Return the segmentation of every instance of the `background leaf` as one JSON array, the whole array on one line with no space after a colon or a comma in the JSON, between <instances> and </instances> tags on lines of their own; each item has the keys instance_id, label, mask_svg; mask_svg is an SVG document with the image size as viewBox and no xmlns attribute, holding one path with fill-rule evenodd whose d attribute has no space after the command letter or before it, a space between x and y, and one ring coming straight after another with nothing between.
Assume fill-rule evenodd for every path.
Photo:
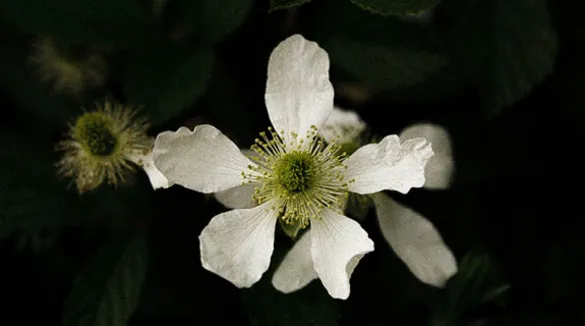
<instances>
[{"instance_id":1,"label":"background leaf","mask_svg":"<svg viewBox=\"0 0 585 326\"><path fill-rule=\"evenodd\" d=\"M427 10L431 10L438 2L438 0L352 0L350 1L363 9L374 13L386 16L386 15L401 14L416 13Z\"/></svg>"},{"instance_id":2,"label":"background leaf","mask_svg":"<svg viewBox=\"0 0 585 326\"><path fill-rule=\"evenodd\" d=\"M300 6L313 0L270 0L270 9L268 10L272 11L291 8L295 7Z\"/></svg>"},{"instance_id":3,"label":"background leaf","mask_svg":"<svg viewBox=\"0 0 585 326\"><path fill-rule=\"evenodd\" d=\"M405 21L395 17L381 17L362 10L348 2L326 1L315 11L313 19L315 24L314 33L315 40L328 52L333 68L341 68L350 78L366 87L379 91L398 90L415 86L434 76L448 65L449 59L444 52L435 32L432 27L426 24ZM328 12L326 16L321 15L321 12Z\"/></svg>"},{"instance_id":4,"label":"background leaf","mask_svg":"<svg viewBox=\"0 0 585 326\"><path fill-rule=\"evenodd\" d=\"M51 143L28 141L23 137L3 130L0 134L0 160L2 164L0 171L0 240L16 232L28 229L39 230L48 227L71 225L79 224L81 205L76 196L65 190L66 184L60 183L55 174L53 153Z\"/></svg>"},{"instance_id":5,"label":"background leaf","mask_svg":"<svg viewBox=\"0 0 585 326\"><path fill-rule=\"evenodd\" d=\"M213 68L214 56L213 50L206 48L194 47L173 43L159 43L135 52L130 58L124 81L124 89L128 102L144 108L153 124L163 123L171 118L177 117L184 110L193 105L198 98L204 94Z\"/></svg>"},{"instance_id":6,"label":"background leaf","mask_svg":"<svg viewBox=\"0 0 585 326\"><path fill-rule=\"evenodd\" d=\"M482 95L488 113L495 114L525 96L548 75L552 72L557 51L557 38L548 13L546 0L488 1L475 0L469 1L452 0L444 1L443 15L445 21L456 22L447 29L457 56L466 67L470 77L474 80Z\"/></svg>"},{"instance_id":7,"label":"background leaf","mask_svg":"<svg viewBox=\"0 0 585 326\"><path fill-rule=\"evenodd\" d=\"M126 326L140 299L142 286L146 276L148 254L145 233L115 235L104 245L88 264L83 272L78 275L74 281L73 287L65 302L63 317L63 326Z\"/></svg>"},{"instance_id":8,"label":"background leaf","mask_svg":"<svg viewBox=\"0 0 585 326\"><path fill-rule=\"evenodd\" d=\"M448 281L443 295L436 298L438 299L434 304L434 311L430 325L450 325L460 323L466 314L478 308L480 305L493 300L501 299L503 294L508 290L509 286L504 278L494 257L479 247L476 247L468 253L467 253L459 264L459 269L457 274Z\"/></svg>"},{"instance_id":9,"label":"background leaf","mask_svg":"<svg viewBox=\"0 0 585 326\"><path fill-rule=\"evenodd\" d=\"M187 34L191 35L200 41L207 43L216 43L221 41L228 36L245 21L254 4L254 0L225 0L220 2L213 0L200 0L196 1L186 0L177 0L174 5L178 15L177 20L182 27L188 30Z\"/></svg>"}]
</instances>

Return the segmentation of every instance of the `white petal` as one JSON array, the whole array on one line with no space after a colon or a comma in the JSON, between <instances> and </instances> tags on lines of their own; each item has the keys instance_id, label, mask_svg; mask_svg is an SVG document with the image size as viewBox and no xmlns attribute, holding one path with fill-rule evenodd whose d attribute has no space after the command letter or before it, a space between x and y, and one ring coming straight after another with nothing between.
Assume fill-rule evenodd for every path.
<instances>
[{"instance_id":1,"label":"white petal","mask_svg":"<svg viewBox=\"0 0 585 326\"><path fill-rule=\"evenodd\" d=\"M311 252L315 269L324 286L333 298L343 299L347 299L350 293L350 278L352 273L359 261L365 254L374 250L374 244L367 234L357 222L345 216L336 213L332 210L328 209L324 209L322 219L318 220L311 220L311 241L312 239Z\"/></svg>"},{"instance_id":2,"label":"white petal","mask_svg":"<svg viewBox=\"0 0 585 326\"><path fill-rule=\"evenodd\" d=\"M255 202L252 197L254 194L255 188L259 185L256 183L251 183L240 186L237 186L226 190L214 193L216 200L228 208L237 209L251 208L255 206Z\"/></svg>"},{"instance_id":3,"label":"white petal","mask_svg":"<svg viewBox=\"0 0 585 326\"><path fill-rule=\"evenodd\" d=\"M251 209L240 209L227 212L215 216L203 230L199 237L200 243L200 250L202 266L206 269L224 278L240 288L250 287L260 279L262 275L269 267L274 245L275 224L277 220L276 211L269 209L273 202L268 202Z\"/></svg>"},{"instance_id":4,"label":"white petal","mask_svg":"<svg viewBox=\"0 0 585 326\"><path fill-rule=\"evenodd\" d=\"M157 136L153 152L155 166L169 181L199 192L210 193L224 190L243 184L242 172L249 172L248 166L254 164L242 154L236 145L217 129L210 125L197 125L192 132L182 126L177 132L163 132Z\"/></svg>"},{"instance_id":5,"label":"white petal","mask_svg":"<svg viewBox=\"0 0 585 326\"><path fill-rule=\"evenodd\" d=\"M429 141L435 154L429 161L425 169L425 183L423 187L429 189L445 189L449 187L451 183L454 170L454 162L452 152L451 140L448 132L440 126L428 123L412 125L401 132L400 137L402 141L409 139L421 137Z\"/></svg>"},{"instance_id":6,"label":"white petal","mask_svg":"<svg viewBox=\"0 0 585 326\"><path fill-rule=\"evenodd\" d=\"M298 290L306 286L313 280L319 278L313 266L313 263L311 255L311 231L307 231L301 236L286 255L272 277L272 285L278 290L284 293L290 293Z\"/></svg>"},{"instance_id":7,"label":"white petal","mask_svg":"<svg viewBox=\"0 0 585 326\"><path fill-rule=\"evenodd\" d=\"M284 131L284 138L289 142L291 131L303 137L312 125L321 126L333 109L333 101L334 93L332 85L329 80L329 58L327 53L314 42L306 40L303 36L296 34L282 41L273 51L269 60L265 99L270 120L278 133Z\"/></svg>"},{"instance_id":8,"label":"white petal","mask_svg":"<svg viewBox=\"0 0 585 326\"><path fill-rule=\"evenodd\" d=\"M362 121L357 113L350 111L342 110L334 106L332 113L319 130L319 134L328 142L330 142L338 136L340 136L339 143L343 144L344 143L353 142L357 141L359 136L366 128L366 124Z\"/></svg>"},{"instance_id":9,"label":"white petal","mask_svg":"<svg viewBox=\"0 0 585 326\"><path fill-rule=\"evenodd\" d=\"M257 206L252 197L254 195L254 191L258 184L254 183L249 183L244 185L238 186L222 191L214 193L216 200L228 208L234 209L238 209L251 208ZM259 163L262 157L255 152L251 150L247 149L240 149L243 155L249 158L255 158L254 163Z\"/></svg>"},{"instance_id":10,"label":"white petal","mask_svg":"<svg viewBox=\"0 0 585 326\"><path fill-rule=\"evenodd\" d=\"M147 175L152 186L154 190L161 188L168 188L172 185L166 177L155 167L153 159L153 154L151 150L145 153L141 150L132 152L128 155L128 159L140 166L141 166Z\"/></svg>"},{"instance_id":11,"label":"white petal","mask_svg":"<svg viewBox=\"0 0 585 326\"><path fill-rule=\"evenodd\" d=\"M348 168L345 175L346 180L355 180L349 183L349 191L361 194L369 194L385 190L393 190L406 194L412 187L422 187L425 181L424 174L425 165L433 155L430 143L423 138L409 139L400 144L399 136L392 135L384 137L380 143L364 145L355 152L344 162Z\"/></svg>"},{"instance_id":12,"label":"white petal","mask_svg":"<svg viewBox=\"0 0 585 326\"><path fill-rule=\"evenodd\" d=\"M448 279L457 272L457 263L452 253L443 241L439 233L431 223L421 215L412 210L401 205L385 194L379 193L373 196L381 230L385 238L398 256L418 279L425 283L439 287L443 287Z\"/></svg>"}]
</instances>

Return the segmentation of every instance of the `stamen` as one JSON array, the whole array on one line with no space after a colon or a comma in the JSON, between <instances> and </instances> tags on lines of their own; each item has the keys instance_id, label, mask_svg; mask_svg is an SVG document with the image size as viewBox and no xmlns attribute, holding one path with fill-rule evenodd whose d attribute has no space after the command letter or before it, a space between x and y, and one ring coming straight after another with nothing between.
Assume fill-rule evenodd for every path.
<instances>
[{"instance_id":1,"label":"stamen","mask_svg":"<svg viewBox=\"0 0 585 326\"><path fill-rule=\"evenodd\" d=\"M272 210L278 212L283 222L288 225L299 225L303 228L307 227L311 219L320 219L324 208L332 209L338 212L342 212L342 207L348 196L348 181L344 179L344 172L347 167L343 163L347 155L339 152L341 147L337 144L338 138L329 143L325 143L317 134L317 127L312 125L303 137L292 132L286 141L283 136L285 132L277 133L269 127L267 132L261 132L251 149L257 154L250 159L257 164L249 166L250 172L242 173L243 184L254 182L259 184L253 196L254 201L258 203L273 201Z\"/></svg>"}]
</instances>

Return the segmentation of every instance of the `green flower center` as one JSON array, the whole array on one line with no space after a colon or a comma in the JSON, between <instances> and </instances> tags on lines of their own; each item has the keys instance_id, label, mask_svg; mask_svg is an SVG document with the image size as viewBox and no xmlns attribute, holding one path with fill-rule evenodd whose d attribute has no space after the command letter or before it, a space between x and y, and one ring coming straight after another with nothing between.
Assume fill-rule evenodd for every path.
<instances>
[{"instance_id":1,"label":"green flower center","mask_svg":"<svg viewBox=\"0 0 585 326\"><path fill-rule=\"evenodd\" d=\"M281 157L276 164L274 171L279 183L285 190L291 194L298 194L311 188L315 181L316 167L314 156L307 152L294 151L286 154Z\"/></svg>"},{"instance_id":2,"label":"green flower center","mask_svg":"<svg viewBox=\"0 0 585 326\"><path fill-rule=\"evenodd\" d=\"M75 127L75 137L80 143L90 154L98 156L108 156L112 154L117 150L118 140L112 131L113 122L110 117L100 112L92 112L82 115L77 121Z\"/></svg>"},{"instance_id":3,"label":"green flower center","mask_svg":"<svg viewBox=\"0 0 585 326\"><path fill-rule=\"evenodd\" d=\"M340 213L348 194L348 184L354 180L345 180L344 176L346 167L343 163L346 156L338 153L340 147L334 141L327 144L317 135L317 126L311 126L304 137L292 132L285 142L283 131L279 134L268 127L269 134L262 131L251 148L257 155L249 158L256 163L248 166L250 172L242 172L243 184L254 182L258 185L253 196L254 201L260 204L268 201L272 202L270 209L277 212L284 230L288 235L294 238L300 230L307 227L311 219L320 219L324 209L330 209Z\"/></svg>"}]
</instances>

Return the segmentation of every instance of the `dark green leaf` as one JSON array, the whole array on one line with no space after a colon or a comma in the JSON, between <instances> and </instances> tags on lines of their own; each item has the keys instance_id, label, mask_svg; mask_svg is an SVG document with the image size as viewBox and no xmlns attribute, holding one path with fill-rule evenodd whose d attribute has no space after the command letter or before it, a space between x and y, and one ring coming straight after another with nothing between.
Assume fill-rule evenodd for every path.
<instances>
[{"instance_id":1,"label":"dark green leaf","mask_svg":"<svg viewBox=\"0 0 585 326\"><path fill-rule=\"evenodd\" d=\"M415 14L424 11L433 9L437 4L439 0L350 0L356 5L363 9L383 16L392 15Z\"/></svg>"},{"instance_id":2,"label":"dark green leaf","mask_svg":"<svg viewBox=\"0 0 585 326\"><path fill-rule=\"evenodd\" d=\"M300 6L313 0L270 0L270 9L268 10L273 11L283 9L287 9L295 7Z\"/></svg>"},{"instance_id":3,"label":"dark green leaf","mask_svg":"<svg viewBox=\"0 0 585 326\"><path fill-rule=\"evenodd\" d=\"M80 205L77 197L65 190L66 186L57 179L54 168L55 158L52 152L53 144L38 139L34 141L27 141L23 135L18 136L7 132L0 132L0 160L2 164L0 171L0 239L10 236L13 232L25 230L40 230L47 227L54 227L77 224L80 218Z\"/></svg>"},{"instance_id":4,"label":"dark green leaf","mask_svg":"<svg viewBox=\"0 0 585 326\"><path fill-rule=\"evenodd\" d=\"M221 1L211 0L200 0L196 1L188 0L178 0L176 4L180 15L179 21L184 27L188 28L190 33L194 35L199 40L213 43L221 41L243 24L254 4L254 0L225 0Z\"/></svg>"},{"instance_id":5,"label":"dark green leaf","mask_svg":"<svg viewBox=\"0 0 585 326\"><path fill-rule=\"evenodd\" d=\"M386 47L338 37L331 37L320 44L329 53L332 65L341 68L359 81L376 89L394 90L399 88L410 87L423 82L441 69L448 63L448 59L439 53L432 51L416 50L400 47Z\"/></svg>"},{"instance_id":6,"label":"dark green leaf","mask_svg":"<svg viewBox=\"0 0 585 326\"><path fill-rule=\"evenodd\" d=\"M384 17L373 15L360 9L348 2L325 1L322 10L329 13L324 17L318 15L314 17L316 27L315 36L316 40L329 54L332 66L340 68L365 86L377 90L399 90L417 85L434 76L449 63L449 59L444 54L433 28L424 24L410 23L394 17Z\"/></svg>"},{"instance_id":7,"label":"dark green leaf","mask_svg":"<svg viewBox=\"0 0 585 326\"><path fill-rule=\"evenodd\" d=\"M285 253L284 247L275 247L275 252L273 256L271 269L265 273L262 279L256 284L252 288L242 291L242 298L249 315L250 321L253 326L270 326L274 325L291 326L333 326L337 325L337 321L340 317L339 309L334 299L332 299L318 280L312 282L304 288L291 294L283 294L276 290L271 284L271 280L273 272L279 264Z\"/></svg>"},{"instance_id":8,"label":"dark green leaf","mask_svg":"<svg viewBox=\"0 0 585 326\"><path fill-rule=\"evenodd\" d=\"M173 43L161 43L137 52L131 57L124 83L124 89L129 103L143 107L145 111L149 113L150 120L153 124L162 123L173 117L177 117L184 110L193 105L200 96L204 94L213 68L214 54L212 50L207 48L195 48Z\"/></svg>"},{"instance_id":9,"label":"dark green leaf","mask_svg":"<svg viewBox=\"0 0 585 326\"><path fill-rule=\"evenodd\" d=\"M454 43L456 52L479 88L485 100L487 112L495 114L526 95L552 71L557 51L557 37L552 25L545 0L490 1L474 0L470 1L452 0L445 3L445 12L450 16L445 19L455 21L450 36Z\"/></svg>"},{"instance_id":10,"label":"dark green leaf","mask_svg":"<svg viewBox=\"0 0 585 326\"><path fill-rule=\"evenodd\" d=\"M504 278L494 257L478 246L466 254L459 264L459 269L457 274L449 280L445 289L444 296L439 298L439 302L435 303L434 311L431 325L447 325L456 324L462 317L466 313L489 301L497 299L505 293L509 287Z\"/></svg>"},{"instance_id":11,"label":"dark green leaf","mask_svg":"<svg viewBox=\"0 0 585 326\"><path fill-rule=\"evenodd\" d=\"M25 0L17 1L0 1L0 19L9 23L25 32L43 36L48 35L65 42L83 44L93 43L97 44L122 47L138 44L153 33L153 20L147 8L142 6L140 0L127 0L123 1L113 0L57 0L47 1Z\"/></svg>"},{"instance_id":12,"label":"dark green leaf","mask_svg":"<svg viewBox=\"0 0 585 326\"><path fill-rule=\"evenodd\" d=\"M146 237L143 233L129 235L116 235L106 243L88 264L85 270L78 275L74 281L73 287L65 302L63 317L63 325L68 326L126 326L136 307L141 296L142 286L146 276L148 255Z\"/></svg>"}]
</instances>

